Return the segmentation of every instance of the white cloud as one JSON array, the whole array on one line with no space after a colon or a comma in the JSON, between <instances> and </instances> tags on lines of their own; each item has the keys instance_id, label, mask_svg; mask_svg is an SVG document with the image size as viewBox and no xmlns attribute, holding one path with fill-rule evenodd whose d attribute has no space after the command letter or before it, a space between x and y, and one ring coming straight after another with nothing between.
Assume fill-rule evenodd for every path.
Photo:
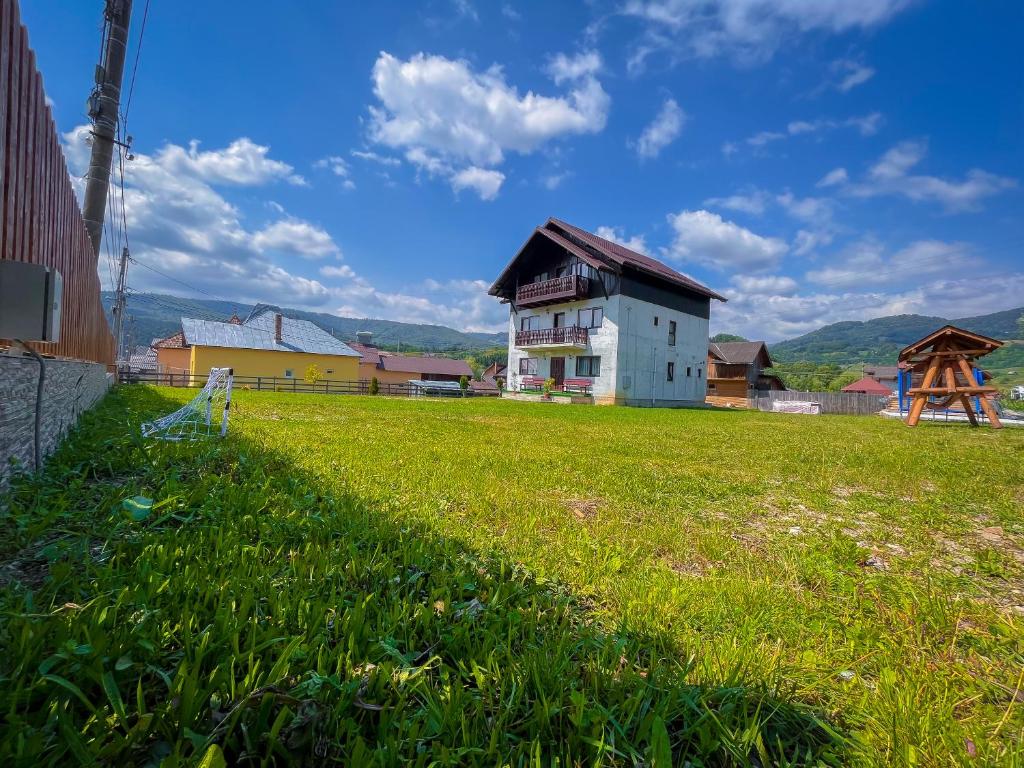
<instances>
[{"instance_id":1,"label":"white cloud","mask_svg":"<svg viewBox=\"0 0 1024 768\"><path fill-rule=\"evenodd\" d=\"M617 243L629 249L648 256L649 252L644 236L640 235L635 235L629 238L619 227L599 226L594 233L599 237Z\"/></svg>"},{"instance_id":2,"label":"white cloud","mask_svg":"<svg viewBox=\"0 0 1024 768\"><path fill-rule=\"evenodd\" d=\"M846 185L845 190L851 194L861 197L870 197L882 195L894 195L903 196L916 202L936 202L944 206L947 212L957 212L977 210L982 200L1017 186L1016 180L1000 176L978 169L970 169L963 180L951 180L933 176L912 174L911 170L923 160L927 153L927 144L922 141L905 141L891 148L869 169L866 179Z\"/></svg>"},{"instance_id":3,"label":"white cloud","mask_svg":"<svg viewBox=\"0 0 1024 768\"><path fill-rule=\"evenodd\" d=\"M341 265L326 265L320 268L319 273L326 278L352 278L357 275L352 268L347 265L343 264Z\"/></svg>"},{"instance_id":4,"label":"white cloud","mask_svg":"<svg viewBox=\"0 0 1024 768\"><path fill-rule=\"evenodd\" d=\"M841 59L833 62L831 69L840 77L834 86L841 92L845 93L871 79L875 74L875 70L859 61L848 59Z\"/></svg>"},{"instance_id":5,"label":"white cloud","mask_svg":"<svg viewBox=\"0 0 1024 768\"><path fill-rule=\"evenodd\" d=\"M479 21L479 17L475 7L470 0L452 0L452 3L458 16L470 19L474 21Z\"/></svg>"},{"instance_id":6,"label":"white cloud","mask_svg":"<svg viewBox=\"0 0 1024 768\"><path fill-rule=\"evenodd\" d=\"M549 97L528 92L523 95L506 82L502 70L495 66L481 73L472 71L468 62L419 53L404 62L382 51L373 68L374 92L382 106L371 108L371 137L379 143L396 148L416 147L481 166L495 165L502 162L507 151L529 154L548 141L564 135L600 132L605 124L610 99L593 76L584 76L565 97Z\"/></svg>"},{"instance_id":7,"label":"white cloud","mask_svg":"<svg viewBox=\"0 0 1024 768\"><path fill-rule=\"evenodd\" d=\"M834 234L830 229L826 228L813 230L799 229L794 238L792 249L794 255L799 256L804 256L812 252L820 246L828 245L834 240Z\"/></svg>"},{"instance_id":8,"label":"white cloud","mask_svg":"<svg viewBox=\"0 0 1024 768\"><path fill-rule=\"evenodd\" d=\"M744 193L738 193L730 196L709 198L704 201L704 206L723 208L759 216L763 214L770 199L770 194L756 188Z\"/></svg>"},{"instance_id":9,"label":"white cloud","mask_svg":"<svg viewBox=\"0 0 1024 768\"><path fill-rule=\"evenodd\" d=\"M461 180L473 179L477 188L493 189L499 175L495 170L485 177L470 168L487 170L502 164L508 151L528 155L550 141L565 136L600 132L605 126L610 101L594 74L594 59L588 53L574 59L555 57L551 69L560 82L572 81L565 96L544 96L530 91L523 94L507 82L501 68L496 65L482 72L475 72L466 61L419 53L404 61L382 51L374 65L372 76L378 105L370 107L369 138L378 144L404 151L407 159L432 174L446 177L456 188L455 174L471 171Z\"/></svg>"},{"instance_id":10,"label":"white cloud","mask_svg":"<svg viewBox=\"0 0 1024 768\"><path fill-rule=\"evenodd\" d=\"M911 4L911 0L741 0L627 0L622 12L643 19L647 23L646 33L637 48L645 51L644 58L653 51L665 51L675 59L686 57L707 58L722 55L730 56L741 62L747 63L766 60L781 46L801 34L814 32L835 34L855 29L865 29L882 24Z\"/></svg>"},{"instance_id":11,"label":"white cloud","mask_svg":"<svg viewBox=\"0 0 1024 768\"><path fill-rule=\"evenodd\" d=\"M723 292L729 300L725 305L716 304L712 313L712 333L727 331L741 334L749 338L774 341L799 335L831 323L850 320L861 321L889 315L915 313L957 318L1018 306L1024 291L1024 271L1006 274L988 273L955 279L934 278L920 283L913 282L904 290L853 290L829 292L765 293L755 290L729 289Z\"/></svg>"},{"instance_id":12,"label":"white cloud","mask_svg":"<svg viewBox=\"0 0 1024 768\"><path fill-rule=\"evenodd\" d=\"M559 188L565 180L571 176L571 172L565 171L561 172L548 174L541 177L541 184L547 189L552 191Z\"/></svg>"},{"instance_id":13,"label":"white cloud","mask_svg":"<svg viewBox=\"0 0 1024 768\"><path fill-rule=\"evenodd\" d=\"M343 180L342 185L345 189L350 190L356 189L354 181L350 178L351 170L348 164L344 158L339 156L328 156L315 162L314 167L320 169L326 169Z\"/></svg>"},{"instance_id":14,"label":"white cloud","mask_svg":"<svg viewBox=\"0 0 1024 768\"><path fill-rule=\"evenodd\" d=\"M722 147L723 154L729 156L739 151L741 143L759 151L768 145L789 138L804 135L820 134L842 128L852 128L865 137L875 135L879 130L883 121L881 113L874 112L842 119L818 118L812 120L795 120L788 123L784 130L766 130L755 133L740 142L725 142Z\"/></svg>"},{"instance_id":15,"label":"white cloud","mask_svg":"<svg viewBox=\"0 0 1024 768\"><path fill-rule=\"evenodd\" d=\"M245 137L236 140L224 149L200 152L198 140L191 141L187 150L179 145L168 144L157 153L156 160L169 171L187 174L211 184L227 184L243 186L261 185L276 180L285 180L294 185L305 185L305 180L295 173L291 165L268 157L269 147L257 144Z\"/></svg>"},{"instance_id":16,"label":"white cloud","mask_svg":"<svg viewBox=\"0 0 1024 768\"><path fill-rule=\"evenodd\" d=\"M837 167L825 175L816 185L819 187L827 187L841 185L848 181L848 174L845 168L841 167Z\"/></svg>"},{"instance_id":17,"label":"white cloud","mask_svg":"<svg viewBox=\"0 0 1024 768\"><path fill-rule=\"evenodd\" d=\"M503 330L507 325L508 309L486 293L490 283L483 280L451 280L444 282L429 280L408 290L390 291L377 290L359 278L337 291L337 298L343 303L335 309L338 315L390 319L404 322L438 324L469 331L493 332Z\"/></svg>"},{"instance_id":18,"label":"white cloud","mask_svg":"<svg viewBox=\"0 0 1024 768\"><path fill-rule=\"evenodd\" d=\"M507 320L507 309L487 294L488 284L478 279L413 286L409 290L381 291L344 263L325 264L318 269L319 280L297 274L274 261L280 256L297 255L312 259L326 257L341 260L341 251L327 232L313 224L286 214L283 207L272 200L261 201L256 207L280 217L254 229L244 225L242 214L201 176L219 177L209 173L209 169L173 162L178 153L166 147L152 156L138 152L135 160L126 165L125 209L134 260L129 276L132 289L195 296L215 296L242 303L268 302L282 306L324 311L327 306L344 315L444 324L466 330L499 330ZM79 195L83 190L81 179L89 159L89 126L82 126L64 135L64 149ZM104 256L97 268L106 287L110 287ZM151 266L183 282L173 282L142 266ZM233 186L238 181L222 181Z\"/></svg>"},{"instance_id":19,"label":"white cloud","mask_svg":"<svg viewBox=\"0 0 1024 768\"><path fill-rule=\"evenodd\" d=\"M551 58L547 67L547 72L557 86L566 82L573 82L582 78L595 76L600 70L602 65L600 55L595 51L586 51L571 57L563 53L559 53Z\"/></svg>"},{"instance_id":20,"label":"white cloud","mask_svg":"<svg viewBox=\"0 0 1024 768\"><path fill-rule=\"evenodd\" d=\"M798 283L793 278L785 276L762 276L736 275L730 280L739 290L747 294L779 294L784 295L794 293L798 287Z\"/></svg>"},{"instance_id":21,"label":"white cloud","mask_svg":"<svg viewBox=\"0 0 1024 768\"><path fill-rule=\"evenodd\" d=\"M250 155L260 159L261 169L232 162L218 165L210 159L237 156L240 142L234 142L225 150L191 154L178 145L168 144L153 155L136 152L134 160L125 164L125 215L134 258L203 291L243 301L265 301L289 306L316 307L329 300L329 290L317 281L291 273L274 262L278 255L315 256L317 252L339 255L340 251L324 230L294 217L285 217L255 229L245 226L241 213L214 188L214 183L227 186L267 184L287 176L291 171L259 152ZM64 134L64 148L72 174L77 178L87 168L89 127L84 125ZM132 266L129 285L138 290L159 290L181 293L184 287L144 268ZM104 284L110 283L102 254L98 271ZM269 200L264 208L283 216L283 208ZM112 209L107 216L114 217L120 212Z\"/></svg>"},{"instance_id":22,"label":"white cloud","mask_svg":"<svg viewBox=\"0 0 1024 768\"><path fill-rule=\"evenodd\" d=\"M635 145L636 152L642 158L650 158L657 157L663 149L671 143L680 135L687 120L687 116L674 99L669 98L665 100L659 112L651 123L644 129Z\"/></svg>"},{"instance_id":23,"label":"white cloud","mask_svg":"<svg viewBox=\"0 0 1024 768\"><path fill-rule=\"evenodd\" d=\"M684 210L677 214L670 214L667 219L675 231L674 241L665 251L665 255L677 261L699 264L720 270L737 269L755 271L769 269L777 265L781 257L787 250L787 244L781 239L758 235L732 222L724 220L718 215L705 210L692 211Z\"/></svg>"},{"instance_id":24,"label":"white cloud","mask_svg":"<svg viewBox=\"0 0 1024 768\"><path fill-rule=\"evenodd\" d=\"M835 264L807 272L807 279L811 282L833 289L855 288L874 285L895 288L927 278L939 277L950 272L975 266L979 263L966 243L934 240L922 240L914 242L887 258L881 245L871 239L853 245Z\"/></svg>"},{"instance_id":25,"label":"white cloud","mask_svg":"<svg viewBox=\"0 0 1024 768\"><path fill-rule=\"evenodd\" d=\"M306 221L295 218L286 218L274 222L254 233L251 239L253 247L260 252L271 251L296 254L305 258L322 258L329 255L340 255L340 251L329 234L321 228Z\"/></svg>"},{"instance_id":26,"label":"white cloud","mask_svg":"<svg viewBox=\"0 0 1024 768\"><path fill-rule=\"evenodd\" d=\"M829 198L813 197L799 198L787 191L776 196L775 200L791 217L804 221L820 225L826 225L832 218L833 202Z\"/></svg>"},{"instance_id":27,"label":"white cloud","mask_svg":"<svg viewBox=\"0 0 1024 768\"><path fill-rule=\"evenodd\" d=\"M457 192L464 189L473 189L482 200L491 200L495 199L505 179L504 174L496 170L480 168L475 166L470 166L453 174L450 179L451 186Z\"/></svg>"},{"instance_id":28,"label":"white cloud","mask_svg":"<svg viewBox=\"0 0 1024 768\"><path fill-rule=\"evenodd\" d=\"M391 156L383 155L370 151L351 150L352 156L364 160L381 164L387 166L398 166L402 163L398 158Z\"/></svg>"}]
</instances>

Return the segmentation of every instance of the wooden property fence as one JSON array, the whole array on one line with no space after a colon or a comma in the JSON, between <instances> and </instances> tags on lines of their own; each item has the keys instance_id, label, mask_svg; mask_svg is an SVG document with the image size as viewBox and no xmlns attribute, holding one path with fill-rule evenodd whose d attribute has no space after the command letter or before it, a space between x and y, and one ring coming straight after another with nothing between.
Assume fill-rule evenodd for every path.
<instances>
[{"instance_id":1,"label":"wooden property fence","mask_svg":"<svg viewBox=\"0 0 1024 768\"><path fill-rule=\"evenodd\" d=\"M46 265L60 272L63 282L60 337L57 343L32 344L39 352L56 356L114 364L114 342L102 308L96 258L74 193L51 112L20 15L17 0L0 0L0 77L5 85L0 96L0 258Z\"/></svg>"},{"instance_id":2,"label":"wooden property fence","mask_svg":"<svg viewBox=\"0 0 1024 768\"><path fill-rule=\"evenodd\" d=\"M830 392L805 392L804 391L772 391L760 393L758 397L750 400L752 406L756 406L760 411L771 411L773 401L806 401L820 403L822 413L860 415L868 415L877 413L888 406L890 397L886 395L872 395L860 393Z\"/></svg>"},{"instance_id":3,"label":"wooden property fence","mask_svg":"<svg viewBox=\"0 0 1024 768\"><path fill-rule=\"evenodd\" d=\"M233 376L233 388L258 391L342 395L370 395L370 381L332 380L323 379L313 383L296 378L261 376ZM119 374L119 383L136 383L193 388L201 388L206 385L207 375L192 375L185 373L138 373L122 370ZM379 382L378 395L407 397L421 394L423 390L408 383L391 383ZM437 391L431 390L426 393L431 396L462 397L463 393L459 390ZM465 393L465 397L497 396L497 391L485 391L468 389ZM431 382L426 381L422 384L429 390Z\"/></svg>"}]
</instances>

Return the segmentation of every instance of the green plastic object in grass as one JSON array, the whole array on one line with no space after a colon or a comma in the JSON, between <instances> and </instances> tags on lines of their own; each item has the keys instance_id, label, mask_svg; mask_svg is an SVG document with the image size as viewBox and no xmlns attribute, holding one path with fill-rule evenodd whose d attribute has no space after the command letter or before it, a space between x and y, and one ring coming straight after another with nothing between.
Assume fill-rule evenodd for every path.
<instances>
[{"instance_id":1,"label":"green plastic object in grass","mask_svg":"<svg viewBox=\"0 0 1024 768\"><path fill-rule=\"evenodd\" d=\"M146 519L151 513L153 506L153 499L141 496L136 496L131 498L123 500L121 504L122 509L133 521L140 522Z\"/></svg>"}]
</instances>

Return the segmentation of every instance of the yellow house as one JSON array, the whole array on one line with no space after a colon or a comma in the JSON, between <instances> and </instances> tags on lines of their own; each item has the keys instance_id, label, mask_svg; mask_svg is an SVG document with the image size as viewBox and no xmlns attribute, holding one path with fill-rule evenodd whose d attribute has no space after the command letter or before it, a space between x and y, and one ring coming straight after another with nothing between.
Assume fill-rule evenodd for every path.
<instances>
[{"instance_id":1,"label":"yellow house","mask_svg":"<svg viewBox=\"0 0 1024 768\"><path fill-rule=\"evenodd\" d=\"M172 376L183 378L185 374L189 374L191 365L190 361L191 355L190 349L185 344L183 332L179 331L166 338L155 341L152 346L156 353L158 373L168 376L167 381L173 382Z\"/></svg>"},{"instance_id":2,"label":"yellow house","mask_svg":"<svg viewBox=\"0 0 1024 768\"><path fill-rule=\"evenodd\" d=\"M182 317L183 342L187 348L189 373L194 376L205 376L212 367L232 367L235 377L265 377L281 379L303 379L309 366L316 365L323 377L330 380L355 381L359 379L359 354L311 322L285 317L272 309L267 309L240 323L218 322Z\"/></svg>"}]
</instances>

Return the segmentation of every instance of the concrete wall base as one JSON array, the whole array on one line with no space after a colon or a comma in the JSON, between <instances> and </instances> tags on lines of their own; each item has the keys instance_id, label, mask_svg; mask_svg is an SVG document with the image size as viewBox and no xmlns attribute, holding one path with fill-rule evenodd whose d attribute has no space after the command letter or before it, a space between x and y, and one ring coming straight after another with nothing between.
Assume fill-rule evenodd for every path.
<instances>
[{"instance_id":1,"label":"concrete wall base","mask_svg":"<svg viewBox=\"0 0 1024 768\"><path fill-rule=\"evenodd\" d=\"M18 353L0 354L0 490L6 489L11 475L17 471L34 471L34 428L39 366L35 359ZM54 451L82 413L100 400L114 381L104 364L45 358L46 373L41 407L40 450L44 459Z\"/></svg>"}]
</instances>

